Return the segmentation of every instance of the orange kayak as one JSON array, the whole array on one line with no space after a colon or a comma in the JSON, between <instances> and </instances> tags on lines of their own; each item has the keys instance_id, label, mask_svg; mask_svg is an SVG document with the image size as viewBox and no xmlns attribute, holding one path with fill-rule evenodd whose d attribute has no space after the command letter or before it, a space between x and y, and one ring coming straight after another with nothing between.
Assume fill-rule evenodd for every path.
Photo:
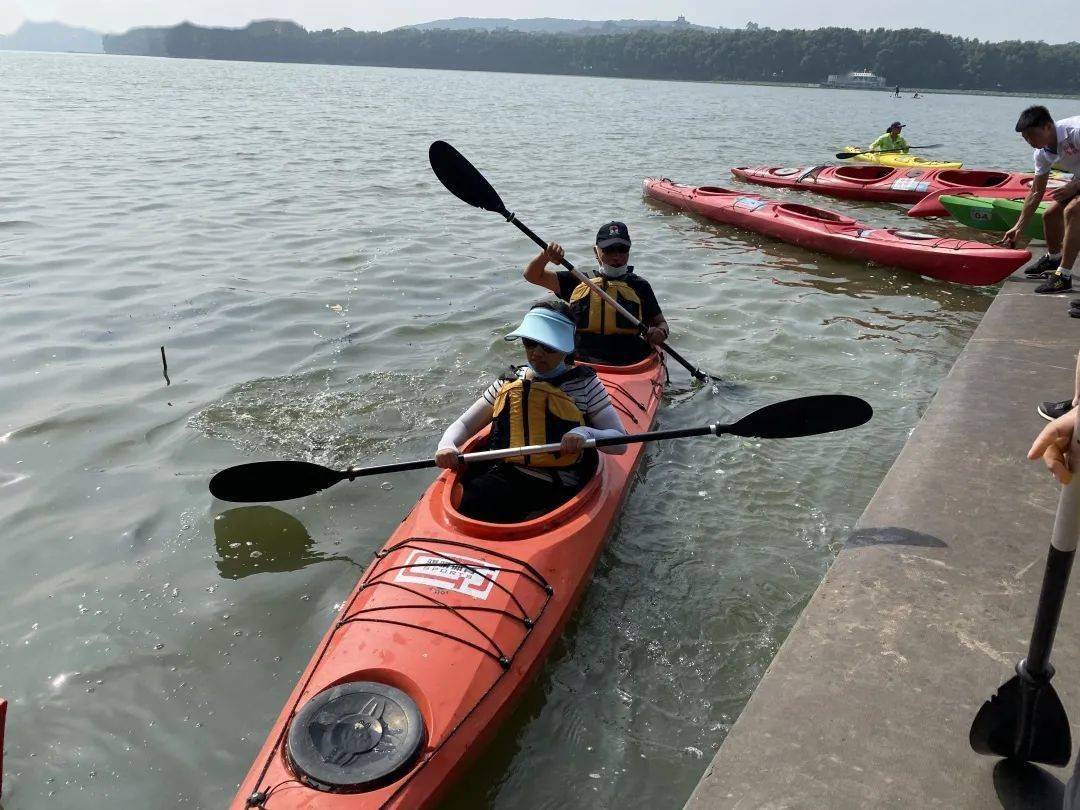
<instances>
[{"instance_id":1,"label":"orange kayak","mask_svg":"<svg viewBox=\"0 0 1080 810\"><path fill-rule=\"evenodd\" d=\"M612 533L646 445L631 444L623 455L600 454L598 471L582 491L552 512L517 524L491 524L470 519L454 509L461 493L457 474L443 471L377 554L318 647L233 800L232 810L251 808L321 810L365 810L376 807L415 810L432 806L473 760L535 676L585 590L602 547ZM667 378L662 357L655 355L629 367L595 366L628 432L641 433L652 428Z\"/></svg>"}]
</instances>

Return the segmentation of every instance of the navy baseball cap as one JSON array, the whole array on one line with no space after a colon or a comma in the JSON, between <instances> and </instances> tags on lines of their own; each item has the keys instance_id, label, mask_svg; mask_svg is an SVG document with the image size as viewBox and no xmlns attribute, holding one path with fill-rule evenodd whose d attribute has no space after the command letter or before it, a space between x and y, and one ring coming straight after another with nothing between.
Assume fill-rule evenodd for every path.
<instances>
[{"instance_id":1,"label":"navy baseball cap","mask_svg":"<svg viewBox=\"0 0 1080 810\"><path fill-rule=\"evenodd\" d=\"M610 247L614 245L623 245L630 248L631 242L627 226L621 222L613 221L604 225L599 229L596 239L596 245L602 249Z\"/></svg>"},{"instance_id":2,"label":"navy baseball cap","mask_svg":"<svg viewBox=\"0 0 1080 810\"><path fill-rule=\"evenodd\" d=\"M903 129L906 125L898 121L894 121L888 126L886 131L890 130L894 128L898 128Z\"/></svg>"}]
</instances>

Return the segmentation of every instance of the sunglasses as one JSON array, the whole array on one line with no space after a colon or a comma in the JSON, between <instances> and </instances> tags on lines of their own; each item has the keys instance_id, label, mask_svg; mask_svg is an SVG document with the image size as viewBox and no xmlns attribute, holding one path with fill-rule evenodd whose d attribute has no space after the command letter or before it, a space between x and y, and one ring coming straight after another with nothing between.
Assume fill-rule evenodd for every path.
<instances>
[{"instance_id":1,"label":"sunglasses","mask_svg":"<svg viewBox=\"0 0 1080 810\"><path fill-rule=\"evenodd\" d=\"M613 245L600 248L601 252L616 254L628 254L630 251L630 247L625 245Z\"/></svg>"},{"instance_id":2,"label":"sunglasses","mask_svg":"<svg viewBox=\"0 0 1080 810\"><path fill-rule=\"evenodd\" d=\"M549 347L532 339L526 338L521 338L522 344L526 350L532 350L538 348L547 353L558 353L558 350Z\"/></svg>"}]
</instances>

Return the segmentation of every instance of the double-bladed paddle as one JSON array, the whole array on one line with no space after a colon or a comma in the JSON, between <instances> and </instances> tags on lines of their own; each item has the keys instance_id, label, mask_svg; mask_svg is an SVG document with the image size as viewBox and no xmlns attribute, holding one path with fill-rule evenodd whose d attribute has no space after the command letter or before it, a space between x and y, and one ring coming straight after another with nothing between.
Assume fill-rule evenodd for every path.
<instances>
[{"instance_id":1,"label":"double-bladed paddle","mask_svg":"<svg viewBox=\"0 0 1080 810\"><path fill-rule=\"evenodd\" d=\"M944 144L935 144L931 145L913 146L908 147L884 150L867 150L855 152L844 152L836 153L835 157L838 159L846 159L865 154L879 154L903 152L909 149L929 149L940 148Z\"/></svg>"},{"instance_id":2,"label":"double-bladed paddle","mask_svg":"<svg viewBox=\"0 0 1080 810\"><path fill-rule=\"evenodd\" d=\"M443 141L434 141L429 148L429 161L434 172L443 185L455 196L472 206L501 215L542 248L546 248L548 244L516 218L515 214L509 212L497 192L484 176L459 152L451 145ZM636 326L643 340L648 328L636 317L565 259L560 263L581 282L585 284ZM701 371L664 342L659 347L700 381L712 380L723 382L720 378Z\"/></svg>"},{"instance_id":3,"label":"double-bladed paddle","mask_svg":"<svg viewBox=\"0 0 1080 810\"><path fill-rule=\"evenodd\" d=\"M1071 736L1069 720L1059 697L1050 682L1054 674L1050 655L1068 583L1080 529L1080 476L1074 474L1073 480L1062 488L1027 656L1016 665L1016 675L1004 683L979 710L969 731L970 746L978 753L1019 761L1065 766L1071 758Z\"/></svg>"},{"instance_id":4,"label":"double-bladed paddle","mask_svg":"<svg viewBox=\"0 0 1080 810\"><path fill-rule=\"evenodd\" d=\"M591 448L706 435L733 435L752 438L777 439L815 435L857 427L869 421L873 413L871 406L861 398L845 395L816 395L778 402L759 409L730 424L716 424L586 441L586 446ZM336 470L312 463L297 461L273 461L249 463L228 468L214 475L209 486L211 493L218 499L235 502L264 502L285 500L312 495L340 482L360 477L437 467L436 460L429 458L362 468ZM516 456L558 452L561 446L556 443L462 454L461 460L467 464Z\"/></svg>"}]
</instances>

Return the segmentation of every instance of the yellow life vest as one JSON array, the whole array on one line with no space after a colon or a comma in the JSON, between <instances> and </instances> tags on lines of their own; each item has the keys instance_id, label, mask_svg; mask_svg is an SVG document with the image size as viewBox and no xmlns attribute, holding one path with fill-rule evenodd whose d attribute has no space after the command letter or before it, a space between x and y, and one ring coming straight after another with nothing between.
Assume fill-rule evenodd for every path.
<instances>
[{"instance_id":1,"label":"yellow life vest","mask_svg":"<svg viewBox=\"0 0 1080 810\"><path fill-rule=\"evenodd\" d=\"M569 303L575 319L578 333L605 335L636 335L639 331L637 326L622 315L609 303L584 283L580 283L573 291ZM629 276L619 279L606 279L602 277L591 279L595 285L607 293L640 321L642 312L641 298L630 283L626 280Z\"/></svg>"},{"instance_id":2,"label":"yellow life vest","mask_svg":"<svg viewBox=\"0 0 1080 810\"><path fill-rule=\"evenodd\" d=\"M493 408L493 422L489 446L494 449L531 445L558 443L569 430L585 425L584 416L575 403L558 385L569 380L596 373L590 369L578 366L550 381L536 379L522 380L514 374L512 379L506 379L496 396ZM564 468L578 464L582 454L556 453L543 453L529 456L515 456L504 460L509 463L532 467Z\"/></svg>"}]
</instances>

